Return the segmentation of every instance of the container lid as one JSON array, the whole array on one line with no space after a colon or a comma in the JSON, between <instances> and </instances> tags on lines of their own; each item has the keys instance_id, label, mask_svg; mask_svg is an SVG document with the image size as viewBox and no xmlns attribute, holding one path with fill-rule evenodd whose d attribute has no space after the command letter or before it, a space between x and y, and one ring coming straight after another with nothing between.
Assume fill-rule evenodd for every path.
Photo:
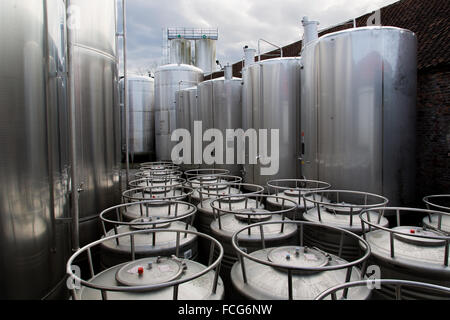
<instances>
[{"instance_id":1,"label":"container lid","mask_svg":"<svg viewBox=\"0 0 450 320\"><path fill-rule=\"evenodd\" d=\"M278 264L282 267L313 268L317 268L325 266L328 264L329 260L328 256L318 250L305 247L285 246L281 247L275 248L269 251L267 257L270 262Z\"/></svg>"},{"instance_id":2,"label":"container lid","mask_svg":"<svg viewBox=\"0 0 450 320\"><path fill-rule=\"evenodd\" d=\"M163 220L165 220L158 217L141 217L143 218L138 218L131 221L131 223L135 223L136 224L130 226L132 230L133 229L137 230L150 229L159 229L170 228L171 223L170 222L162 223L157 222ZM152 222L156 224L151 224Z\"/></svg>"},{"instance_id":3,"label":"container lid","mask_svg":"<svg viewBox=\"0 0 450 320\"><path fill-rule=\"evenodd\" d=\"M399 226L391 229L397 232L401 232L402 234L395 233L395 236L398 240L409 243L421 246L443 246L445 243L445 241L440 239L432 239L417 237L418 236L443 237L443 235L439 233L432 230L426 230L422 228L418 227L403 226Z\"/></svg>"},{"instance_id":4,"label":"container lid","mask_svg":"<svg viewBox=\"0 0 450 320\"><path fill-rule=\"evenodd\" d=\"M352 212L355 214L360 212L364 208L356 206L352 204L344 202L339 202L341 203L331 203L328 205L324 205L325 209L329 212L337 214L341 214L346 215L350 214Z\"/></svg>"},{"instance_id":5,"label":"container lid","mask_svg":"<svg viewBox=\"0 0 450 320\"><path fill-rule=\"evenodd\" d=\"M246 221L256 222L260 222L270 220L272 216L271 212L265 209L261 208L244 208L242 209L238 209L234 211L238 214L234 215L237 220L248 222ZM268 214L263 214L266 213Z\"/></svg>"},{"instance_id":6,"label":"container lid","mask_svg":"<svg viewBox=\"0 0 450 320\"><path fill-rule=\"evenodd\" d=\"M133 261L125 265L118 270L116 274L116 280L121 284L127 286L145 286L163 284L177 279L182 275L186 265L180 260L173 257L171 258L152 257Z\"/></svg>"}]
</instances>

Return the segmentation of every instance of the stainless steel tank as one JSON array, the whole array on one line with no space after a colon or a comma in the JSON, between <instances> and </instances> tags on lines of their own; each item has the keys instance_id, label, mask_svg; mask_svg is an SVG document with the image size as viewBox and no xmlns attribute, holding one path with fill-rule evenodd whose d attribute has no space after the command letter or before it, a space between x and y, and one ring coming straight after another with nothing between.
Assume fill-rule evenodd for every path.
<instances>
[{"instance_id":1,"label":"stainless steel tank","mask_svg":"<svg viewBox=\"0 0 450 320\"><path fill-rule=\"evenodd\" d=\"M425 197L423 200L426 204L428 210L438 210L443 212L446 214L432 215L427 215L423 220L423 225L428 228L435 229L444 232L450 236L450 194L446 195L433 195Z\"/></svg>"},{"instance_id":2,"label":"stainless steel tank","mask_svg":"<svg viewBox=\"0 0 450 320\"><path fill-rule=\"evenodd\" d=\"M303 137L302 174L309 179L327 181L335 188L343 190L358 190L383 195L389 198L392 205L411 204L415 199L415 146L417 62L417 39L413 32L393 27L366 27L349 29L326 35L307 45L302 53L303 65L301 87L301 133Z\"/></svg>"},{"instance_id":3,"label":"stainless steel tank","mask_svg":"<svg viewBox=\"0 0 450 320\"><path fill-rule=\"evenodd\" d=\"M147 162L141 164L139 170L135 174L135 178L152 178L157 179L155 178L177 177L181 177L183 174L180 167L176 165L171 162L161 161L156 162Z\"/></svg>"},{"instance_id":4,"label":"stainless steel tank","mask_svg":"<svg viewBox=\"0 0 450 320\"><path fill-rule=\"evenodd\" d=\"M234 299L241 298L259 300L311 300L327 289L351 281L357 281L362 279L366 271L357 269L359 264L366 261L370 255L369 245L360 237L346 230L304 222L288 222L274 221L254 224L237 230L232 240L233 247L240 260L234 264L231 273L231 280L235 290ZM275 246L268 246L265 242L266 237L259 237L259 248L250 253L243 249L241 238L247 237L250 230L258 230L268 228L275 228L279 230L283 225L296 230L306 226L318 229L333 230L346 234L364 245L365 251L355 260L347 261L324 251L303 245L302 237L298 238L294 245L282 244ZM345 298L351 300L362 300L370 298L370 291L367 287L351 288L347 293Z\"/></svg>"},{"instance_id":5,"label":"stainless steel tank","mask_svg":"<svg viewBox=\"0 0 450 320\"><path fill-rule=\"evenodd\" d=\"M227 130L232 130L241 129L242 125L242 79L238 78L233 78L229 72L229 76L202 82L198 85L198 107L200 114L200 121L202 121L203 134L209 129L219 129L222 135L222 150L213 150L211 153L212 158L217 160L212 163L208 163L203 158L201 168L208 168L225 169L229 170L232 175L242 175L242 165L238 164L237 154L240 149L234 136L227 137ZM202 146L205 154L207 146L212 142L204 141ZM232 68L228 65L227 68Z\"/></svg>"},{"instance_id":6,"label":"stainless steel tank","mask_svg":"<svg viewBox=\"0 0 450 320\"><path fill-rule=\"evenodd\" d=\"M381 267L381 279L397 279L422 282L450 287L450 269L449 265L450 237L444 233L429 229L425 229L421 227L405 225L401 220L408 216L422 214L439 215L444 213L437 211L411 208L389 207L376 208L377 217L370 217L366 210L359 215L364 227L364 237L371 247L372 263ZM436 292L417 288L403 289L402 296L406 299L441 299L445 297ZM377 218L389 213L394 214L396 222L392 228L387 228L376 224ZM395 298L395 287L387 285L381 287L379 294L385 298Z\"/></svg>"},{"instance_id":7,"label":"stainless steel tank","mask_svg":"<svg viewBox=\"0 0 450 320\"><path fill-rule=\"evenodd\" d=\"M195 223L196 228L203 233L212 235L211 234L210 224L215 220L213 209L211 206L212 201L220 197L238 194L246 194L250 193L254 195L264 193L264 188L260 186L241 183L241 178L238 179L228 178L221 181L222 182L208 183L197 189L194 193L199 194L199 201L197 205L197 213ZM236 201L232 203L233 210L239 210L245 208L245 201L237 201L240 199L236 199ZM199 242L199 251L204 255L209 249L206 243Z\"/></svg>"},{"instance_id":8,"label":"stainless steel tank","mask_svg":"<svg viewBox=\"0 0 450 320\"><path fill-rule=\"evenodd\" d=\"M65 22L66 13L64 1L47 1L46 8L43 1L28 1L6 0L0 2L0 38L4 45L0 46L0 146L2 153L0 160L0 240L0 271L2 275L0 282L0 299L26 299L65 298L64 266L71 252L68 198L69 187L68 170L68 130L66 98L67 79L63 76L66 71Z\"/></svg>"},{"instance_id":9,"label":"stainless steel tank","mask_svg":"<svg viewBox=\"0 0 450 320\"><path fill-rule=\"evenodd\" d=\"M293 200L297 205L297 209L293 216L287 216L293 220L302 220L302 215L305 211L314 207L314 203L307 201L303 201L303 195L308 192L324 190L331 188L331 185L325 182L311 180L297 179L282 179L278 180L271 180L267 182L268 193L283 199ZM269 198L267 201L267 206L268 210L278 210L286 204L281 201L277 198ZM320 199L326 201L326 198Z\"/></svg>"},{"instance_id":10,"label":"stainless steel tank","mask_svg":"<svg viewBox=\"0 0 450 320\"><path fill-rule=\"evenodd\" d=\"M267 144L269 149L267 153L257 147L258 143L246 143L245 151L244 182L266 186L267 181L277 179L285 179L300 178L300 163L299 159L300 153L299 147L300 143L300 136L298 130L300 119L300 78L301 58L296 56L291 58L280 58L265 60L246 66L243 70L243 107L242 124L244 131L251 129L268 129L268 137ZM260 163L268 161L267 157L274 153L274 148L271 143L271 129L279 130L279 142L275 142L279 149L279 158L278 173L271 175L262 175L261 167L267 167Z\"/></svg>"},{"instance_id":11,"label":"stainless steel tank","mask_svg":"<svg viewBox=\"0 0 450 320\"><path fill-rule=\"evenodd\" d=\"M170 161L172 149L177 143L171 141L171 134L176 128L176 116L175 93L180 90L194 86L203 80L203 71L193 66L184 64L171 64L158 67L155 73L155 118L156 150L156 160Z\"/></svg>"},{"instance_id":12,"label":"stainless steel tank","mask_svg":"<svg viewBox=\"0 0 450 320\"><path fill-rule=\"evenodd\" d=\"M144 155L153 160L155 156L155 145L154 92L154 79L146 76L130 75L127 78L128 102L127 106L128 110L129 149L129 153L132 158L136 155ZM119 83L121 98L122 140L122 152L125 153L125 116L123 108L124 91L123 84L125 79L121 79Z\"/></svg>"},{"instance_id":13,"label":"stainless steel tank","mask_svg":"<svg viewBox=\"0 0 450 320\"><path fill-rule=\"evenodd\" d=\"M194 189L193 194L191 198L192 203L196 205L200 202L200 194L195 190L209 183L213 184L218 182L222 182L226 181L220 178L223 176L227 179L227 176L232 178L234 180L237 176L229 176L229 171L224 169L192 169L184 172L185 176L187 179L187 185Z\"/></svg>"},{"instance_id":14,"label":"stainless steel tank","mask_svg":"<svg viewBox=\"0 0 450 320\"><path fill-rule=\"evenodd\" d=\"M193 120L191 120L191 108L196 108L197 102L197 87L193 87L185 89L176 92L176 100L175 98L177 116L176 117L176 129L183 129L187 130L190 134L192 139L194 134L194 127ZM178 162L180 166L184 171L189 170L195 168L193 154L194 149L193 140L191 142L191 155L192 156L188 157L182 154ZM187 160L186 162L183 160Z\"/></svg>"},{"instance_id":15,"label":"stainless steel tank","mask_svg":"<svg viewBox=\"0 0 450 320\"><path fill-rule=\"evenodd\" d=\"M158 201L124 204L104 210L100 215L102 222L104 233L103 238L115 235L145 229L149 230L160 229L164 229L175 230L173 229L197 230L192 225L197 210L195 206L186 202L158 200ZM135 258L139 259L146 257L167 256L176 255L180 258L196 260L198 253L197 236L192 233L180 238L179 250L178 255L176 251L177 246L175 233L149 233L136 235L134 241ZM113 266L130 260L131 256L131 238L124 238L119 240L109 240L101 243L101 254L100 263L103 268L108 268ZM145 213L144 217L138 218L130 222L125 222L123 218L129 206L140 205ZM108 226L112 229L107 231Z\"/></svg>"},{"instance_id":16,"label":"stainless steel tank","mask_svg":"<svg viewBox=\"0 0 450 320\"><path fill-rule=\"evenodd\" d=\"M223 283L218 274L223 253L220 243L211 237L192 230L176 229L172 230L166 229L157 229L153 230L143 230L119 234L104 238L92 243L75 253L69 260L66 267L67 273L72 281L81 287L72 289L72 298L78 300L172 300L218 300L223 299L224 293ZM211 263L207 266L191 260L179 258L175 255L169 256L148 257L136 260L130 258L128 262L116 265L99 273L95 273L90 253L95 250L103 243L109 241L117 241L121 242L125 239L135 239L139 235L153 233L156 238L162 238L164 234L169 233L169 238L176 237L176 253L181 252L181 239L186 236L191 237L203 237L212 242L212 248L217 247L219 254L216 259L211 259ZM73 273L74 261L81 256L87 256L89 260L89 265L91 273L86 281ZM135 251L133 241L130 241L130 249L134 257Z\"/></svg>"},{"instance_id":17,"label":"stainless steel tank","mask_svg":"<svg viewBox=\"0 0 450 320\"><path fill-rule=\"evenodd\" d=\"M194 191L192 188L185 186L181 183L173 183L166 185L162 184L146 187L135 188L124 191L122 195L123 200L122 203L134 203L126 208L127 209L123 214L124 221L132 221L139 218L143 218L148 215L148 207L152 205L144 206L135 203L140 202L152 200L161 200L172 201L170 200L190 201L191 196ZM161 211L159 215L163 215L167 211L169 216L171 214L172 210L166 210L165 206L156 205ZM157 213L156 208L153 211L156 216Z\"/></svg>"},{"instance_id":18,"label":"stainless steel tank","mask_svg":"<svg viewBox=\"0 0 450 320\"><path fill-rule=\"evenodd\" d=\"M362 210L374 209L384 206L388 203L388 199L381 196L364 192L332 190L324 190L305 193L302 201L305 205L312 204L313 207L306 211L302 214L303 220L310 222L341 228L352 232L358 235L363 234L363 229L359 215ZM358 241L353 237L345 237L342 233L331 230L319 229L305 227L304 234L304 240L306 245L320 249L338 256L344 259L354 259L360 255L360 246ZM369 211L370 218L378 225L385 227L389 225L389 221L384 217L378 217L377 211Z\"/></svg>"},{"instance_id":19,"label":"stainless steel tank","mask_svg":"<svg viewBox=\"0 0 450 320\"><path fill-rule=\"evenodd\" d=\"M128 189L147 187L156 187L177 186L183 186L186 182L186 180L182 178L176 176L172 176L170 175L169 176L153 177L146 177L130 181L128 185Z\"/></svg>"},{"instance_id":20,"label":"stainless steel tank","mask_svg":"<svg viewBox=\"0 0 450 320\"><path fill-rule=\"evenodd\" d=\"M173 64L182 64L191 65L193 61L192 60L191 46L191 42L192 41L181 38L179 39L174 39L170 40L170 63Z\"/></svg>"},{"instance_id":21,"label":"stainless steel tank","mask_svg":"<svg viewBox=\"0 0 450 320\"><path fill-rule=\"evenodd\" d=\"M120 117L116 46L116 2L112 0L91 1L85 0L70 0L71 8L76 8L79 14L74 18L78 19L76 27L71 28L73 45L73 59L74 99L76 123L76 172L79 190L80 242L81 246L98 238L101 234L98 216L101 211L120 202L121 187L120 182L121 159L120 136Z\"/></svg>"},{"instance_id":22,"label":"stainless steel tank","mask_svg":"<svg viewBox=\"0 0 450 320\"><path fill-rule=\"evenodd\" d=\"M260 221L291 221L285 216L296 210L292 200L285 200L286 204L290 203L291 205L272 212L266 210L263 203L269 198L274 197L266 195L239 194L237 195L231 195L213 199L210 203L213 211L214 219L210 225L210 232L213 237L221 242L224 248L224 256L221 268L221 274L224 279L226 287L226 290L229 294L231 287L229 282L230 272L232 267L238 258L235 250L232 245L232 236L239 230L244 227ZM248 252L252 252L259 249L262 233L264 238L265 244L269 247L293 244L298 234L297 228L292 225L279 225L271 224L262 228L251 229L250 234L242 234L239 239L240 246Z\"/></svg>"},{"instance_id":23,"label":"stainless steel tank","mask_svg":"<svg viewBox=\"0 0 450 320\"><path fill-rule=\"evenodd\" d=\"M216 40L208 39L200 39L195 41L195 65L199 68L203 70L205 74L213 73L216 69Z\"/></svg>"},{"instance_id":24,"label":"stainless steel tank","mask_svg":"<svg viewBox=\"0 0 450 320\"><path fill-rule=\"evenodd\" d=\"M222 190L226 189L226 184L236 183L235 184L242 182L242 178L238 176L224 175L211 176L209 175L205 175L203 176L199 176L187 179L187 185L191 186L194 190L192 197L192 203L198 204L207 198L208 191L209 189L211 193L214 189L215 191Z\"/></svg>"}]
</instances>

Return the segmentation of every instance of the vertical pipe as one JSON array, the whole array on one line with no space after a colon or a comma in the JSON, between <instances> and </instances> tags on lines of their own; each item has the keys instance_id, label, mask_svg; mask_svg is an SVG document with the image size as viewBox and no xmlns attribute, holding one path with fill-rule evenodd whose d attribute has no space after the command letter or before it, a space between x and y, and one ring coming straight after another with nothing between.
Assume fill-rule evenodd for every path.
<instances>
[{"instance_id":1,"label":"vertical pipe","mask_svg":"<svg viewBox=\"0 0 450 320\"><path fill-rule=\"evenodd\" d=\"M122 0L122 18L123 28L122 32L123 46L123 58L124 80L124 104L125 126L126 153L126 186L129 182L129 169L130 171L129 162L129 125L128 120L129 122L128 107L128 85L127 80L128 82L127 71L127 42L126 35L127 31L126 24L126 0Z\"/></svg>"},{"instance_id":2,"label":"vertical pipe","mask_svg":"<svg viewBox=\"0 0 450 320\"><path fill-rule=\"evenodd\" d=\"M72 250L76 252L79 248L79 207L78 178L76 173L77 167L77 155L76 148L77 144L76 135L76 117L75 94L75 87L74 70L73 55L74 39L72 27L68 22L67 29L67 77L68 83L67 87L69 116L69 142L70 164L71 186L71 200L72 232ZM66 0L66 21L72 21L70 14L71 0Z\"/></svg>"}]
</instances>

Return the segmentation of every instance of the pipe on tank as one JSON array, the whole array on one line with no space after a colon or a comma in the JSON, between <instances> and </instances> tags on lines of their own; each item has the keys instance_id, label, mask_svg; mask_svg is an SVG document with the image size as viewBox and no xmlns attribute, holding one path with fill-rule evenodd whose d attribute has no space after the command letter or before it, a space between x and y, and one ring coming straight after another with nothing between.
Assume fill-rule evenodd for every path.
<instances>
[{"instance_id":1,"label":"pipe on tank","mask_svg":"<svg viewBox=\"0 0 450 320\"><path fill-rule=\"evenodd\" d=\"M248 48L248 46L245 46L244 49L244 67L250 66L251 65L255 63L256 50L254 49Z\"/></svg>"},{"instance_id":2,"label":"pipe on tank","mask_svg":"<svg viewBox=\"0 0 450 320\"><path fill-rule=\"evenodd\" d=\"M306 15L302 20L302 24L304 29L303 40L303 47L304 47L309 43L314 40L318 39L318 28L319 22L317 21L309 21L308 17Z\"/></svg>"},{"instance_id":3,"label":"pipe on tank","mask_svg":"<svg viewBox=\"0 0 450 320\"><path fill-rule=\"evenodd\" d=\"M233 77L232 65L231 67L229 63L224 67L224 76L225 80L231 80Z\"/></svg>"},{"instance_id":4,"label":"pipe on tank","mask_svg":"<svg viewBox=\"0 0 450 320\"><path fill-rule=\"evenodd\" d=\"M68 99L69 137L70 168L71 184L70 200L71 206L72 228L72 251L79 251L79 194L82 190L79 184L76 172L77 166L77 158L76 119L75 90L74 68L73 57L74 37L72 28L67 28L67 71L68 86L67 91ZM70 20L71 9L71 0L66 0L66 10L67 20Z\"/></svg>"}]
</instances>

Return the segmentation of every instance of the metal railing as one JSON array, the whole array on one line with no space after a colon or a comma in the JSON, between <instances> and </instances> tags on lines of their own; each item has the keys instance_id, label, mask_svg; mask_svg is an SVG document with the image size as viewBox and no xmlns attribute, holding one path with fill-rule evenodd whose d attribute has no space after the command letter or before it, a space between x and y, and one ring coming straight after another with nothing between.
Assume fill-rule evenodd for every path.
<instances>
[{"instance_id":1,"label":"metal railing","mask_svg":"<svg viewBox=\"0 0 450 320\"><path fill-rule=\"evenodd\" d=\"M157 229L151 230L142 230L115 235L103 238L87 245L71 256L67 263L66 271L70 278L74 283L78 283L82 286L94 289L100 291L103 300L108 300L108 292L143 293L164 288L173 287L173 299L178 300L178 289L181 284L189 282L202 276L214 270L215 274L211 290L212 294L216 294L219 280L220 267L224 251L222 245L215 239L208 235L191 230L179 230ZM176 256L178 256L181 248L180 239L182 234L191 234L204 239L211 241L211 249L209 255L208 266L203 270L194 274L170 281L151 285L133 286L127 286L107 285L97 284L79 277L74 271L74 261L83 254L87 255L91 279L94 279L97 275L94 270L92 255L92 248L96 247L107 241L128 237L130 238L130 257L131 261L135 261L136 252L135 251L134 240L135 236L150 233L172 233L176 234ZM78 299L76 288L71 289L73 299L76 300ZM214 251L218 249L218 254L214 260Z\"/></svg>"},{"instance_id":2,"label":"metal railing","mask_svg":"<svg viewBox=\"0 0 450 320\"><path fill-rule=\"evenodd\" d=\"M287 272L288 300L294 300L293 275L296 272L322 272L347 269L346 273L345 282L349 282L353 272L353 268L362 264L361 275L365 275L367 270L367 261L371 253L370 247L366 240L347 230L335 227L313 223L300 221L271 221L267 222L261 222L244 227L235 233L232 238L232 244L238 256L244 283L248 284L247 277L247 271L245 265L245 258L254 262L277 269L286 270ZM260 230L261 235L260 240L262 249L266 248L264 233L264 225L282 224L280 225L290 224L296 225L300 232L299 241L299 246L304 248L303 241L303 230L305 226L312 228L319 228L341 233L353 238L361 243L361 247L363 247L364 251L361 257L353 261L334 265L328 265L317 267L299 267L294 265L290 265L275 263L268 260L262 260L243 251L239 243L240 234L250 232L250 229L256 228ZM348 290L345 290L344 297L348 297Z\"/></svg>"},{"instance_id":3,"label":"metal railing","mask_svg":"<svg viewBox=\"0 0 450 320\"><path fill-rule=\"evenodd\" d=\"M100 216L103 232L105 237L109 236L106 228L106 224L110 224L113 226L114 234L118 236L118 226L126 226L144 229L157 229L158 226L178 221L185 221L189 220L189 223L186 223L186 229L188 229L190 224L192 227L197 210L196 206L189 203L180 201L153 200L151 201L144 201L118 205L107 209L101 212ZM135 206L140 205L141 217L129 222L124 221L124 214L130 206ZM151 213L157 204L159 209L162 206L167 206L166 219L158 219L161 215L160 209L156 216ZM156 244L156 234L152 234L152 243ZM188 208L180 213L179 207ZM156 218L149 221L144 219L149 217ZM119 239L116 239L117 245L119 245Z\"/></svg>"},{"instance_id":4,"label":"metal railing","mask_svg":"<svg viewBox=\"0 0 450 320\"><path fill-rule=\"evenodd\" d=\"M450 236L443 234L427 235L412 233L407 234L404 232L381 226L379 223L384 216L386 212L395 211L396 223L398 227L402 226L401 221L401 213L406 211L407 212L422 213L435 215L447 214L439 211L428 210L413 208L391 207L382 207L368 210L367 209L362 211L359 216L361 221L362 230L363 234L362 235L365 240L367 236L367 232L371 232L373 230L382 230L389 233L389 253L391 258L396 258L396 253L395 244L400 240L397 238L406 237L418 240L428 240L441 241L445 248L443 248L444 253L443 257L442 266L449 267L449 252ZM372 220L370 212L374 212L378 213L377 223L372 222Z\"/></svg>"},{"instance_id":5,"label":"metal railing","mask_svg":"<svg viewBox=\"0 0 450 320\"><path fill-rule=\"evenodd\" d=\"M175 27L173 28L171 27L167 29L167 40L178 39L194 40L205 39L218 40L218 34L219 36L218 28L215 29L211 28L195 28Z\"/></svg>"},{"instance_id":6,"label":"metal railing","mask_svg":"<svg viewBox=\"0 0 450 320\"><path fill-rule=\"evenodd\" d=\"M241 217L245 217L241 220L246 220L249 226L256 220L271 218L275 215L280 215L282 220L285 221L288 214L295 214L297 207L295 201L276 196L260 194L252 194L237 194L220 197L212 200L210 204L213 210L214 218L218 222L218 226L222 231L222 216L227 215L232 215ZM278 199L281 204L281 208L275 211L269 211L264 209L265 207L263 202L268 200L266 199ZM240 210L234 210L233 205L237 201L244 204ZM280 233L284 233L284 224L281 224ZM249 229L249 235L251 235L251 229Z\"/></svg>"},{"instance_id":7,"label":"metal railing","mask_svg":"<svg viewBox=\"0 0 450 320\"><path fill-rule=\"evenodd\" d=\"M386 205L389 201L386 197L366 192L342 190L326 190L322 191L307 192L303 194L304 207L307 207L307 202L315 204L319 221L322 222L322 214L325 209L336 214L347 214L349 219L349 226L354 226L354 217L359 215L363 210L372 209ZM344 199L351 199L351 203L339 202Z\"/></svg>"},{"instance_id":8,"label":"metal railing","mask_svg":"<svg viewBox=\"0 0 450 320\"><path fill-rule=\"evenodd\" d=\"M143 187L131 189L127 190L122 193L123 203L127 203L140 201L153 200L180 200L188 198L189 203L194 189L184 185L176 185L174 186L159 186Z\"/></svg>"},{"instance_id":9,"label":"metal railing","mask_svg":"<svg viewBox=\"0 0 450 320\"><path fill-rule=\"evenodd\" d=\"M373 280L365 280L357 281L341 284L326 290L313 300L323 300L331 296L331 300L339 300L337 296L337 292L350 289L350 288L366 286L370 288L381 285L394 285L396 289L395 290L396 300L402 300L402 289L405 287L413 287L423 289L431 290L442 293L450 297L450 288L427 283L412 281L393 279L377 279ZM339 299L346 299L343 296Z\"/></svg>"}]
</instances>

